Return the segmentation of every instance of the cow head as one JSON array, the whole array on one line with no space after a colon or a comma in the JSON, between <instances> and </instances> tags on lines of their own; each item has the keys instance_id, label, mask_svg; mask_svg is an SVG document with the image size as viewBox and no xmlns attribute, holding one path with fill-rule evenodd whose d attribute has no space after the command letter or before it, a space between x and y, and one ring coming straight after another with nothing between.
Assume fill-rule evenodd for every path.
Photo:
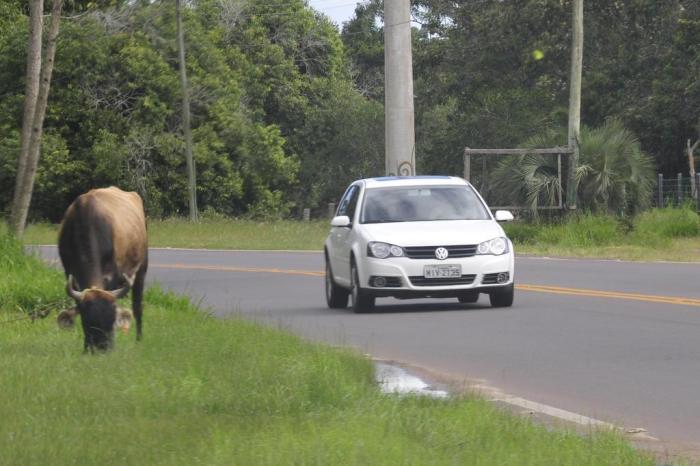
<instances>
[{"instance_id":1,"label":"cow head","mask_svg":"<svg viewBox=\"0 0 700 466\"><path fill-rule=\"evenodd\" d=\"M69 276L66 287L68 294L76 301L76 307L71 309L62 311L58 316L58 322L61 327L73 327L76 314L80 314L84 335L85 350L109 350L113 345L115 328L128 328L132 317L131 311L118 306L116 301L127 294L133 282L133 278L125 277L127 285L117 290L109 291L96 288L90 288L81 291L77 290L72 276Z\"/></svg>"}]
</instances>

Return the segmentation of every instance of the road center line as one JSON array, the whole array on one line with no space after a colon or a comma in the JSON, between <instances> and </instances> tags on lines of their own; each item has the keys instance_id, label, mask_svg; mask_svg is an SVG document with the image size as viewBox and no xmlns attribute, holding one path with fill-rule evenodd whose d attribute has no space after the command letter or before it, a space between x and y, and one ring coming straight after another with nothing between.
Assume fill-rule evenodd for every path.
<instances>
[{"instance_id":1,"label":"road center line","mask_svg":"<svg viewBox=\"0 0 700 466\"><path fill-rule=\"evenodd\" d=\"M669 304L692 306L700 307L700 299L666 296L650 295L634 293L620 292L614 292L588 289L583 289L541 285L518 284L515 289L526 291L582 296L632 300Z\"/></svg>"},{"instance_id":2,"label":"road center line","mask_svg":"<svg viewBox=\"0 0 700 466\"><path fill-rule=\"evenodd\" d=\"M700 299L653 295L612 291L607 291L542 285L524 284L516 284L516 290L524 291L579 296L631 300L667 304L700 307ZM191 265L180 263L172 264L150 264L149 267L167 269L196 270L203 270L227 272L260 273L276 273L290 275L296 275L320 277L324 276L324 272L294 269L219 266L209 265Z\"/></svg>"},{"instance_id":3,"label":"road center line","mask_svg":"<svg viewBox=\"0 0 700 466\"><path fill-rule=\"evenodd\" d=\"M173 264L149 264L149 267L168 269L199 270L204 270L228 272L266 273L276 273L292 275L318 276L320 277L324 276L324 272L292 269L267 268L247 267L212 266L208 265L190 265L179 263Z\"/></svg>"}]
</instances>

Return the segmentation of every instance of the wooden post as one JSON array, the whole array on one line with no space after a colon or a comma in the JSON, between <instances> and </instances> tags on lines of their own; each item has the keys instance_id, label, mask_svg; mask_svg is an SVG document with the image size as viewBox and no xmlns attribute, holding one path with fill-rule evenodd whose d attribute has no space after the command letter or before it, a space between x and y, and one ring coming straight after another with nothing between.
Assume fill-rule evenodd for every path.
<instances>
[{"instance_id":1,"label":"wooden post","mask_svg":"<svg viewBox=\"0 0 700 466\"><path fill-rule=\"evenodd\" d=\"M558 204L559 208L563 208L562 186L561 179L562 181L562 165L561 154L557 154L557 158L558 178L559 182L558 185Z\"/></svg>"},{"instance_id":2,"label":"wooden post","mask_svg":"<svg viewBox=\"0 0 700 466\"><path fill-rule=\"evenodd\" d=\"M700 188L696 182L696 176L694 154L695 149L700 145L700 138L692 144L690 139L687 140L687 151L689 167L689 171L691 180L691 192L692 196L697 197L698 188Z\"/></svg>"},{"instance_id":3,"label":"wooden post","mask_svg":"<svg viewBox=\"0 0 700 466\"><path fill-rule=\"evenodd\" d=\"M664 206L663 185L663 174L659 173L657 176L657 207L659 208L663 208Z\"/></svg>"},{"instance_id":4,"label":"wooden post","mask_svg":"<svg viewBox=\"0 0 700 466\"><path fill-rule=\"evenodd\" d=\"M470 148L466 147L465 146L463 159L464 167L464 179L469 182L470 182L471 170L471 156L468 152Z\"/></svg>"}]
</instances>

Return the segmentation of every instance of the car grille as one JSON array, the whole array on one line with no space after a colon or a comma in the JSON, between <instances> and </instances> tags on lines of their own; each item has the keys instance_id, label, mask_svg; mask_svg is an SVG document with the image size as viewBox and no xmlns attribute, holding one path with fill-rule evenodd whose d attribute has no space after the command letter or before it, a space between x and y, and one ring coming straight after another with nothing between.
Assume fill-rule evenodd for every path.
<instances>
[{"instance_id":1,"label":"car grille","mask_svg":"<svg viewBox=\"0 0 700 466\"><path fill-rule=\"evenodd\" d=\"M435 251L439 246L420 246L418 247L404 247L407 257L414 259L435 259ZM453 246L443 246L448 250L449 254L448 258L459 258L475 256L478 245L455 245Z\"/></svg>"},{"instance_id":2,"label":"car grille","mask_svg":"<svg viewBox=\"0 0 700 466\"><path fill-rule=\"evenodd\" d=\"M488 284L496 284L498 283L497 278L499 274L500 273L491 273L489 274L485 274L483 278L481 283L485 285ZM501 272L505 274L506 278L505 282L507 282L509 278L509 273L507 272Z\"/></svg>"},{"instance_id":3,"label":"car grille","mask_svg":"<svg viewBox=\"0 0 700 466\"><path fill-rule=\"evenodd\" d=\"M464 285L473 283L476 275L472 274L467 275L462 275L461 277L449 278L426 278L422 276L410 276L409 278L413 286L445 286Z\"/></svg>"}]
</instances>

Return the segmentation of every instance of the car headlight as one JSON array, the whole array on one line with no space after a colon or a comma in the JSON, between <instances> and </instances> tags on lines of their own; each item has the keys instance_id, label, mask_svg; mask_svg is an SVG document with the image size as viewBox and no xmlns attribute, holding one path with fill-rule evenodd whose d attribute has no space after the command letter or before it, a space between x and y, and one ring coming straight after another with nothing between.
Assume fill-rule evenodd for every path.
<instances>
[{"instance_id":1,"label":"car headlight","mask_svg":"<svg viewBox=\"0 0 700 466\"><path fill-rule=\"evenodd\" d=\"M403 248L398 246L382 242L368 242L368 256L383 259L389 257L401 257L405 255Z\"/></svg>"},{"instance_id":2,"label":"car headlight","mask_svg":"<svg viewBox=\"0 0 700 466\"><path fill-rule=\"evenodd\" d=\"M493 255L501 255L509 252L508 241L505 237L499 237L491 240L480 243L477 248L477 254L484 255L490 254Z\"/></svg>"}]
</instances>

